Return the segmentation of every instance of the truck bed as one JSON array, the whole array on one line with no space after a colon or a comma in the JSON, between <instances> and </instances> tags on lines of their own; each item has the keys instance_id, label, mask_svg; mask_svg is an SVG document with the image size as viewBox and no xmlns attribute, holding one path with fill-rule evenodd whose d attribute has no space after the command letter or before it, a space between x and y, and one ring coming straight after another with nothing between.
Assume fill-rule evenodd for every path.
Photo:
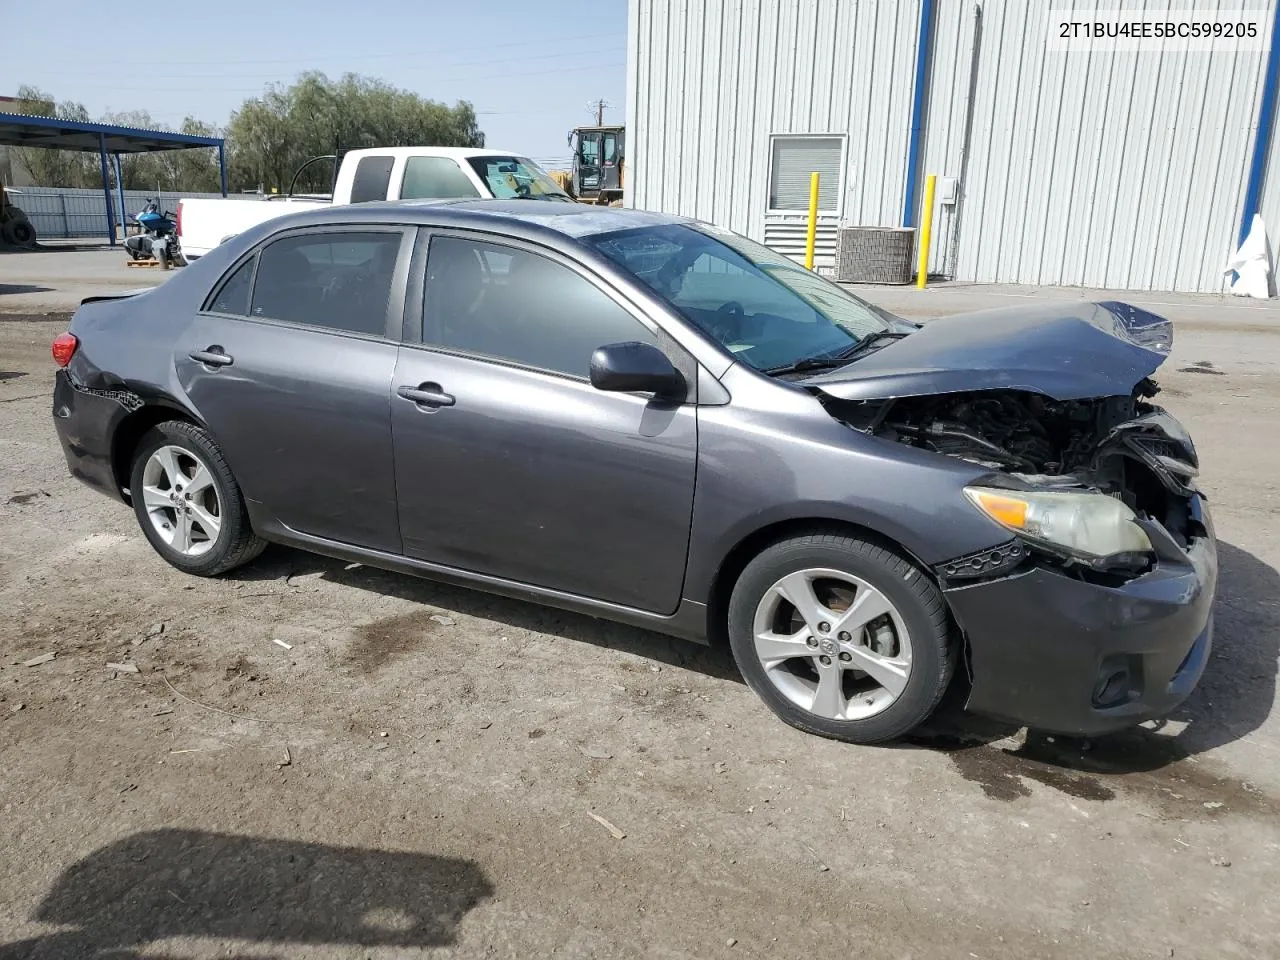
<instances>
[{"instance_id":1,"label":"truck bed","mask_svg":"<svg viewBox=\"0 0 1280 960\"><path fill-rule=\"evenodd\" d=\"M308 209L329 205L329 200L296 197L275 199L248 197L243 198L206 198L184 199L180 202L178 212L178 232L183 256L190 261L206 254L225 240L267 220Z\"/></svg>"}]
</instances>

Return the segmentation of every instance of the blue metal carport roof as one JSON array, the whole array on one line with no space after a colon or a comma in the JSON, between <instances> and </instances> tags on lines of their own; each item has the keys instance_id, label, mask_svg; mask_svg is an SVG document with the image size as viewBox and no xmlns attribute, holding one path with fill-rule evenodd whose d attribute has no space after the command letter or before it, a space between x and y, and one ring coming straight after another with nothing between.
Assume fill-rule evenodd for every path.
<instances>
[{"instance_id":1,"label":"blue metal carport roof","mask_svg":"<svg viewBox=\"0 0 1280 960\"><path fill-rule=\"evenodd\" d=\"M120 190L120 215L123 223L123 189L120 183L118 158L120 154L199 148L212 148L218 151L222 194L227 194L227 178L224 139L90 122L21 114L0 113L0 146L38 147L98 153L100 157L104 192L108 212L109 242L115 244L115 231L111 227L111 200L108 157L113 156L116 162L117 185Z\"/></svg>"}]
</instances>

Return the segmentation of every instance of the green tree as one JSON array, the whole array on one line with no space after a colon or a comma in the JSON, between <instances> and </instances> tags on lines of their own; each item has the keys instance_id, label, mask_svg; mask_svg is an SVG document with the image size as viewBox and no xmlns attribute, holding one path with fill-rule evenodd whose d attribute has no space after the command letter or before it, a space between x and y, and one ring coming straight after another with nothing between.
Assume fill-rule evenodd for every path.
<instances>
[{"instance_id":1,"label":"green tree","mask_svg":"<svg viewBox=\"0 0 1280 960\"><path fill-rule=\"evenodd\" d=\"M221 190L221 184L217 151L213 149L187 149L178 151L165 151L153 155L162 169L166 189L175 191L212 192ZM221 133L218 128L187 115L177 131L182 134L205 137L220 137Z\"/></svg>"},{"instance_id":2,"label":"green tree","mask_svg":"<svg viewBox=\"0 0 1280 960\"><path fill-rule=\"evenodd\" d=\"M211 192L221 189L216 151L209 149L187 149L121 155L121 175L125 188L154 192ZM100 159L96 153L35 148L12 148L19 164L29 172L34 183L41 186L72 187L101 187ZM92 119L83 104L69 101L57 102L52 95L37 88L25 85L19 88L14 112L88 122ZM146 109L106 114L100 120L105 123L147 130L167 130L166 126L155 121ZM220 136L215 127L188 116L178 132L209 137ZM114 169L108 171L111 185L115 186Z\"/></svg>"},{"instance_id":3,"label":"green tree","mask_svg":"<svg viewBox=\"0 0 1280 960\"><path fill-rule=\"evenodd\" d=\"M269 85L261 96L247 100L232 116L225 134L232 187L286 190L297 168L313 157L364 147L410 145L483 147L484 138L471 103L461 100L451 107L376 79L348 73L336 81L319 72L303 73L292 86ZM125 188L152 192L215 191L221 187L215 150L191 149L121 156L121 177ZM37 184L48 186L93 187L101 185L99 158L92 153L18 147L15 153ZM58 101L38 88L23 85L18 92L17 112L85 121L91 119L83 104ZM295 188L300 192L326 192L332 182L333 164L320 163L310 166ZM144 109L110 114L102 118L104 122L143 129L164 130ZM192 117L185 118L180 132L204 136L218 136L217 129Z\"/></svg>"},{"instance_id":4,"label":"green tree","mask_svg":"<svg viewBox=\"0 0 1280 960\"><path fill-rule=\"evenodd\" d=\"M14 148L18 161L29 173L36 184L46 186L86 187L100 183L100 167L97 157L83 152L38 148ZM90 120L88 112L82 104L70 101L56 102L51 95L35 87L24 85L18 88L17 103L11 108L14 113L83 121Z\"/></svg>"},{"instance_id":5,"label":"green tree","mask_svg":"<svg viewBox=\"0 0 1280 960\"><path fill-rule=\"evenodd\" d=\"M169 150L121 155L121 174L125 189L152 192L211 192L221 189L216 150L207 148L200 149ZM169 128L154 121L146 110L107 114L102 122L139 129L164 130ZM192 117L186 117L177 132L214 138L219 135L215 128Z\"/></svg>"},{"instance_id":6,"label":"green tree","mask_svg":"<svg viewBox=\"0 0 1280 960\"><path fill-rule=\"evenodd\" d=\"M414 145L477 147L485 143L472 105L462 100L451 107L372 78L347 73L337 82L318 72L303 73L291 87L269 86L262 96L248 100L232 115L227 131L230 172L235 186L287 190L295 171L309 158L363 147ZM334 172L331 164L315 164L305 172L294 189L300 192L328 190Z\"/></svg>"}]
</instances>

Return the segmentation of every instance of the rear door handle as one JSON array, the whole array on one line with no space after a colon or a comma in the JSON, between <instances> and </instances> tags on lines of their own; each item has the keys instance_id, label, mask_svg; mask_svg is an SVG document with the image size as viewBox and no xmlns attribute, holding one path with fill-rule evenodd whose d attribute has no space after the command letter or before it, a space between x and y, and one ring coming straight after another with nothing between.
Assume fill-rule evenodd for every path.
<instances>
[{"instance_id":1,"label":"rear door handle","mask_svg":"<svg viewBox=\"0 0 1280 960\"><path fill-rule=\"evenodd\" d=\"M234 362L233 357L227 354L220 346L214 345L205 350L192 352L188 355L191 359L210 367L218 367L229 366Z\"/></svg>"},{"instance_id":2,"label":"rear door handle","mask_svg":"<svg viewBox=\"0 0 1280 960\"><path fill-rule=\"evenodd\" d=\"M436 408L453 406L456 401L454 396L444 392L438 383L430 382L421 384L417 387L401 386L397 388L397 395L420 406Z\"/></svg>"}]
</instances>

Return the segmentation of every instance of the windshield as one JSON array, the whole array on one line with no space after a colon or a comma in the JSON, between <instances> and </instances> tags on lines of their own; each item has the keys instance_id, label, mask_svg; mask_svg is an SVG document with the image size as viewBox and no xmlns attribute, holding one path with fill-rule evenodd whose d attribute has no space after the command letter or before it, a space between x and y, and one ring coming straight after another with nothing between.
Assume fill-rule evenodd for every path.
<instances>
[{"instance_id":1,"label":"windshield","mask_svg":"<svg viewBox=\"0 0 1280 960\"><path fill-rule=\"evenodd\" d=\"M694 325L745 362L762 371L780 370L798 363L839 358L869 334L880 332L907 332L915 328L870 305L786 257L741 236L703 224L669 224L585 237L585 241L638 278Z\"/></svg>"},{"instance_id":2,"label":"windshield","mask_svg":"<svg viewBox=\"0 0 1280 960\"><path fill-rule=\"evenodd\" d=\"M548 174L530 160L516 157L479 156L467 160L478 176L488 185L494 196L501 199L514 198L565 201L572 202L572 198L567 195Z\"/></svg>"}]
</instances>

